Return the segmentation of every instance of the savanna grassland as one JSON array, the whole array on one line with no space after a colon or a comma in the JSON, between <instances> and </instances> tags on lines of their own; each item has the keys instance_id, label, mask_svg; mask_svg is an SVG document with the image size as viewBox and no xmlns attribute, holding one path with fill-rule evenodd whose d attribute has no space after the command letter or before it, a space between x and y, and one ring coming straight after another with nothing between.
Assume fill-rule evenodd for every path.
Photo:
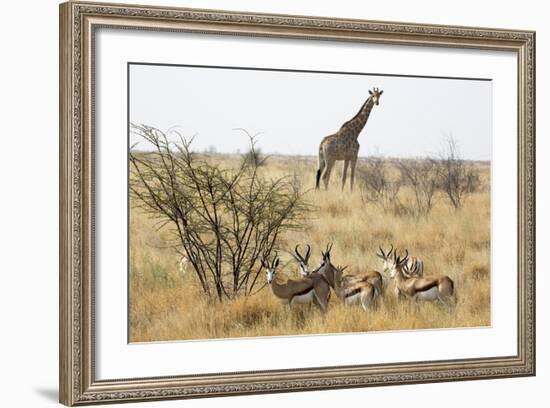
<instances>
[{"instance_id":1,"label":"savanna grassland","mask_svg":"<svg viewBox=\"0 0 550 408\"><path fill-rule=\"evenodd\" d=\"M278 239L279 248L291 251L296 244L311 244L313 249L309 267L314 267L320 262L320 250L333 241L332 262L337 265L347 265L346 274L370 270L382 271L380 259L375 255L379 245L387 249L392 245L424 259L424 276L445 274L454 279L458 304L453 312L434 302L414 303L397 299L387 289L378 309L366 312L359 306L345 306L333 293L328 312L323 315L315 305L293 305L291 310L274 296L268 286L251 296L242 296L220 302L205 297L190 265L180 269L180 256L165 243L171 239L169 225L158 229L158 224L134 205L135 201L131 200L129 302L130 342L173 340L376 331L385 330L490 326L490 166L482 163L474 164L480 175L480 188L468 195L461 209L454 209L441 191L435 194L433 209L426 215L386 211L376 203L366 200L361 190L361 177L357 175L355 192L340 191L340 163L333 172L329 191L313 191L316 159L273 155L259 170L264 177L277 177L295 173L306 192L306 197L316 208L310 212L305 228L285 232ZM288 253L280 251L281 263L278 274L292 278L299 278L297 264ZM238 165L239 156L212 155L209 160L222 166ZM412 206L413 192L405 185L399 194L404 207ZM358 171L367 163L359 160ZM266 275L262 273L259 277L264 285ZM388 161L389 168L397 166Z\"/></svg>"}]
</instances>

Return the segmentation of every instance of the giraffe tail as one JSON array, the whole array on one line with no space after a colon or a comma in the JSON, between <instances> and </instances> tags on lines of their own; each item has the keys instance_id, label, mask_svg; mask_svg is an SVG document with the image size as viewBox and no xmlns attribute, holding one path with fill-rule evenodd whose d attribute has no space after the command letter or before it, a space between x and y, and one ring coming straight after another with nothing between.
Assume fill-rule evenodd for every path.
<instances>
[{"instance_id":1,"label":"giraffe tail","mask_svg":"<svg viewBox=\"0 0 550 408\"><path fill-rule=\"evenodd\" d=\"M315 189L318 190L319 188L320 179L321 175L321 170L319 167L316 172L316 182Z\"/></svg>"},{"instance_id":2,"label":"giraffe tail","mask_svg":"<svg viewBox=\"0 0 550 408\"><path fill-rule=\"evenodd\" d=\"M318 190L320 182L321 174L325 164L324 161L324 157L323 157L321 149L319 149L318 164L318 168L316 172L316 182L315 189Z\"/></svg>"}]
</instances>

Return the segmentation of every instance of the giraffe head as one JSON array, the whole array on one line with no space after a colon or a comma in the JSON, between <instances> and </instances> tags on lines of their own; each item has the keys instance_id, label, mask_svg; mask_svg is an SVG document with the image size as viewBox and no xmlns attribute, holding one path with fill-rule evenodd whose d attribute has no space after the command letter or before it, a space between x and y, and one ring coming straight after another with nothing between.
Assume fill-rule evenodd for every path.
<instances>
[{"instance_id":1,"label":"giraffe head","mask_svg":"<svg viewBox=\"0 0 550 408\"><path fill-rule=\"evenodd\" d=\"M373 101L375 105L379 105L379 101L380 97L383 93L383 90L380 90L376 87L372 89L374 90L369 90L369 94L370 94Z\"/></svg>"}]
</instances>

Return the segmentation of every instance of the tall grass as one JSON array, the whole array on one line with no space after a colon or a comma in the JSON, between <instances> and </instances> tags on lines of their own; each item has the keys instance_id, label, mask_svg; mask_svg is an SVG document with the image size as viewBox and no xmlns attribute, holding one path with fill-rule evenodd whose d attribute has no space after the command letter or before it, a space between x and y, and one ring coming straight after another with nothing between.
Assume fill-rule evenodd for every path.
<instances>
[{"instance_id":1,"label":"tall grass","mask_svg":"<svg viewBox=\"0 0 550 408\"><path fill-rule=\"evenodd\" d=\"M273 295L268 286L253 296L239 298L221 303L204 298L191 270L180 272L178 254L164 247L169 235L167 230L157 231L154 222L134 208L130 212L130 340L134 342L168 340L244 337L389 330L487 326L490 322L490 169L480 165L483 188L472 194L461 209L456 210L440 195L428 216L396 215L385 212L376 205L363 203L358 185L353 193L340 191L340 173L333 171L329 192L310 190L307 195L317 208L305 230L284 233L280 238L280 244L290 250L297 244L310 243L313 248L311 266L315 266L320 259L320 251L329 241L334 243L332 258L335 264L348 265L347 274L371 269L380 270L380 261L375 255L378 246L389 247L390 243L423 258L425 265L425 276L447 274L454 280L458 298L456 310L449 314L443 306L432 302L416 303L397 301L388 290L378 309L365 313L361 307L343 306L333 293L328 313L322 315L314 305L283 305ZM260 171L268 178L295 173L305 187L314 186L315 158L271 157ZM282 273L293 279L299 276L297 267L289 255L282 254ZM218 155L213 159L223 166L234 166L240 158ZM412 198L412 192L403 187L403 203Z\"/></svg>"}]
</instances>

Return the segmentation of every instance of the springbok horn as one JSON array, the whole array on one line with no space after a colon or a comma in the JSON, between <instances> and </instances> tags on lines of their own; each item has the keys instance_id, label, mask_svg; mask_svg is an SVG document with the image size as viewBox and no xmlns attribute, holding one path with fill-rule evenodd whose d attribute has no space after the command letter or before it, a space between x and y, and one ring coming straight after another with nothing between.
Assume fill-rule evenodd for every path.
<instances>
[{"instance_id":1,"label":"springbok horn","mask_svg":"<svg viewBox=\"0 0 550 408\"><path fill-rule=\"evenodd\" d=\"M406 261L408 258L408 251L406 248L405 253L405 255L402 259L402 261Z\"/></svg>"},{"instance_id":2,"label":"springbok horn","mask_svg":"<svg viewBox=\"0 0 550 408\"><path fill-rule=\"evenodd\" d=\"M308 243L307 246L307 251L305 257L305 263L307 263L309 259L311 252L311 247Z\"/></svg>"},{"instance_id":3,"label":"springbok horn","mask_svg":"<svg viewBox=\"0 0 550 408\"><path fill-rule=\"evenodd\" d=\"M407 276L410 277L412 277L415 273L415 266L414 266L411 268L409 268L408 264L406 261L403 267L403 271L405 271Z\"/></svg>"},{"instance_id":4,"label":"springbok horn","mask_svg":"<svg viewBox=\"0 0 550 408\"><path fill-rule=\"evenodd\" d=\"M382 257L382 258L386 258L387 257L383 250L382 249L380 245L379 248L380 254L376 254L378 255Z\"/></svg>"},{"instance_id":5,"label":"springbok horn","mask_svg":"<svg viewBox=\"0 0 550 408\"><path fill-rule=\"evenodd\" d=\"M389 257L391 254L393 250L394 249L393 244L389 244L391 245L391 249L389 251L387 255Z\"/></svg>"},{"instance_id":6,"label":"springbok horn","mask_svg":"<svg viewBox=\"0 0 550 408\"><path fill-rule=\"evenodd\" d=\"M297 259L300 261L304 260L303 259L300 253L299 252L298 247L299 249L299 245L300 244L296 245L295 250L296 256L297 254Z\"/></svg>"},{"instance_id":7,"label":"springbok horn","mask_svg":"<svg viewBox=\"0 0 550 408\"><path fill-rule=\"evenodd\" d=\"M275 264L278 258L278 253L276 250L275 253L272 263L272 269L276 268L275 267Z\"/></svg>"}]
</instances>

